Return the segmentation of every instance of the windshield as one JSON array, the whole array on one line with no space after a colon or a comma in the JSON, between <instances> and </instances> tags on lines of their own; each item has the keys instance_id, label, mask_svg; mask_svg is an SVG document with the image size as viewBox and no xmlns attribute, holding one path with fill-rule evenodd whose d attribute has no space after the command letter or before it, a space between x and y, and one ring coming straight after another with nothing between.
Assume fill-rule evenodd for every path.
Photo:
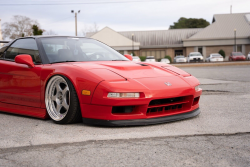
<instances>
[{"instance_id":1,"label":"windshield","mask_svg":"<svg viewBox=\"0 0 250 167\"><path fill-rule=\"evenodd\" d=\"M232 53L234 56L239 56L244 55L240 52L236 52Z\"/></svg>"},{"instance_id":2,"label":"windshield","mask_svg":"<svg viewBox=\"0 0 250 167\"><path fill-rule=\"evenodd\" d=\"M176 56L176 58L184 58L184 56Z\"/></svg>"},{"instance_id":3,"label":"windshield","mask_svg":"<svg viewBox=\"0 0 250 167\"><path fill-rule=\"evenodd\" d=\"M146 59L156 59L152 56L147 56Z\"/></svg>"},{"instance_id":4,"label":"windshield","mask_svg":"<svg viewBox=\"0 0 250 167\"><path fill-rule=\"evenodd\" d=\"M218 58L222 57L222 56L218 54L214 54L210 57L214 57Z\"/></svg>"},{"instance_id":5,"label":"windshield","mask_svg":"<svg viewBox=\"0 0 250 167\"><path fill-rule=\"evenodd\" d=\"M203 56L199 53L193 53L191 54L189 55L191 56Z\"/></svg>"},{"instance_id":6,"label":"windshield","mask_svg":"<svg viewBox=\"0 0 250 167\"><path fill-rule=\"evenodd\" d=\"M93 61L127 61L129 60L116 51L104 44L98 41L91 39L82 38L64 37L55 37L51 38L40 38L41 43L46 55L49 60L50 63L68 62Z\"/></svg>"}]
</instances>

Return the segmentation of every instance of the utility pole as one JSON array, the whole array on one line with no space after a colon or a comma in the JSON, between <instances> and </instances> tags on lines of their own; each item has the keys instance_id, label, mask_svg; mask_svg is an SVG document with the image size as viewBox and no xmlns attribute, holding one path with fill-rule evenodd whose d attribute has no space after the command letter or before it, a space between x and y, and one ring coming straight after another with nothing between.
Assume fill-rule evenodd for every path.
<instances>
[{"instance_id":1,"label":"utility pole","mask_svg":"<svg viewBox=\"0 0 250 167\"><path fill-rule=\"evenodd\" d=\"M80 10L77 11L79 12L75 12L75 36L77 36L77 13L80 13ZM71 10L71 13L74 13L74 10Z\"/></svg>"}]
</instances>

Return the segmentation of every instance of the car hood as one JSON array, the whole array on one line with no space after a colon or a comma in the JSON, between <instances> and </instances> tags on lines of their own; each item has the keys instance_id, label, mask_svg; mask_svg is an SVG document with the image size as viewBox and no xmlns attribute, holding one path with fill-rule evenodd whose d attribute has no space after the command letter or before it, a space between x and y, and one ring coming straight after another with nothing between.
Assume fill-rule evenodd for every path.
<instances>
[{"instance_id":1,"label":"car hood","mask_svg":"<svg viewBox=\"0 0 250 167\"><path fill-rule=\"evenodd\" d=\"M134 78L132 79L141 78L147 78L166 77L178 75L172 72L165 69L166 68L161 68L156 66L146 65L129 61L113 61L115 62L107 61L104 61L100 62L83 62L73 63L73 65L82 68L91 72L99 76L99 77L103 77L104 80L106 80L104 76L108 76L103 74L111 72L115 73L125 78ZM162 65L166 66L166 63Z\"/></svg>"}]
</instances>

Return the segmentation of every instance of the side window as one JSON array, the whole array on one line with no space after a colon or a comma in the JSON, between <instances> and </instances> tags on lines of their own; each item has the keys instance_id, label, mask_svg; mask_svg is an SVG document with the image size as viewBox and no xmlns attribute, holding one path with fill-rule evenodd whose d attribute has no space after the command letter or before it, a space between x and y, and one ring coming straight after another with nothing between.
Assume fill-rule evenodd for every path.
<instances>
[{"instance_id":1,"label":"side window","mask_svg":"<svg viewBox=\"0 0 250 167\"><path fill-rule=\"evenodd\" d=\"M0 48L0 59L3 59L4 55L4 52L7 47L8 46L2 46L4 47Z\"/></svg>"},{"instance_id":2,"label":"side window","mask_svg":"<svg viewBox=\"0 0 250 167\"><path fill-rule=\"evenodd\" d=\"M31 56L33 60L34 63L41 63L41 59L40 59L37 45L35 40L31 38L26 38L28 39L20 39L14 42L7 50L5 57L5 59L10 60L14 60L17 55L23 54L27 54Z\"/></svg>"}]
</instances>

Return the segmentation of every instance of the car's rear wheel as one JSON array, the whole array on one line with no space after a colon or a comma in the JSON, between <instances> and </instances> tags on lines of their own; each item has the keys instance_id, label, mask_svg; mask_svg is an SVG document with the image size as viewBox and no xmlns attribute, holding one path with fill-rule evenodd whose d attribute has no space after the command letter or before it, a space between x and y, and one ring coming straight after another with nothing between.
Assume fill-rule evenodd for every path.
<instances>
[{"instance_id":1,"label":"car's rear wheel","mask_svg":"<svg viewBox=\"0 0 250 167\"><path fill-rule=\"evenodd\" d=\"M45 102L47 111L51 119L55 122L59 124L66 124L78 122L81 118L79 103L77 95L73 85L72 84L66 77L57 75L51 78L48 83L46 87L45 98Z\"/></svg>"}]
</instances>

